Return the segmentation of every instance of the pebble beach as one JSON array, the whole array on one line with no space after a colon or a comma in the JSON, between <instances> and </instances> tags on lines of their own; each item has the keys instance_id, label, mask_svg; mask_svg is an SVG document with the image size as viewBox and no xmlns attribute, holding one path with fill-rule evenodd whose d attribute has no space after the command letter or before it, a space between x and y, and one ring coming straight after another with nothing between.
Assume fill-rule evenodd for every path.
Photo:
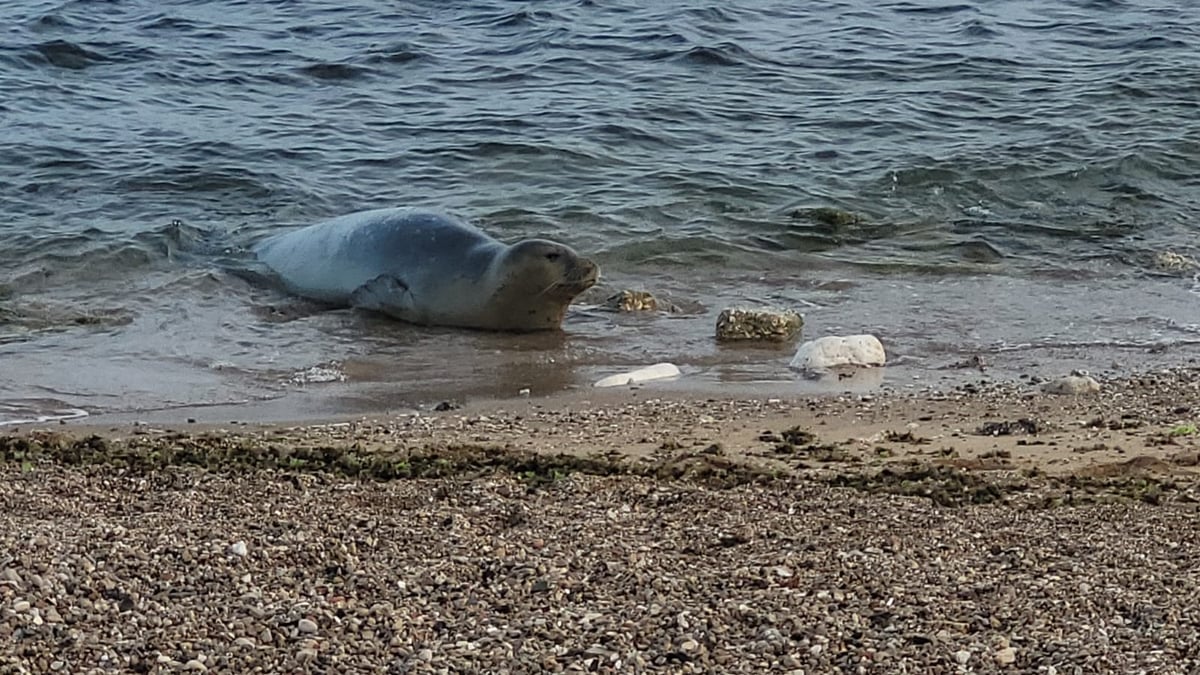
<instances>
[{"instance_id":1,"label":"pebble beach","mask_svg":"<svg viewBox=\"0 0 1200 675\"><path fill-rule=\"evenodd\" d=\"M896 672L1187 673L1200 668L1200 601L1196 417L1200 407L1200 372L1182 368L1111 381L1089 396L1052 396L1020 383L950 391L761 401L653 397L650 391L486 405L429 413L308 425L154 428L145 426L21 428L0 439L0 673L176 672L501 673L566 672L761 673Z\"/></svg>"}]
</instances>

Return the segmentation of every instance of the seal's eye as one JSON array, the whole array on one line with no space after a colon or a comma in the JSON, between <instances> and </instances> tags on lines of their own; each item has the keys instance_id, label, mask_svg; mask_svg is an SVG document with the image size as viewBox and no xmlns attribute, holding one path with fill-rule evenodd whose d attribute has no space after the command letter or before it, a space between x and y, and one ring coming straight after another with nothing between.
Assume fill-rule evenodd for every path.
<instances>
[{"instance_id":1,"label":"seal's eye","mask_svg":"<svg viewBox=\"0 0 1200 675\"><path fill-rule=\"evenodd\" d=\"M555 262L559 260L562 254L558 252L550 252L552 253L547 253L545 257L548 261Z\"/></svg>"}]
</instances>

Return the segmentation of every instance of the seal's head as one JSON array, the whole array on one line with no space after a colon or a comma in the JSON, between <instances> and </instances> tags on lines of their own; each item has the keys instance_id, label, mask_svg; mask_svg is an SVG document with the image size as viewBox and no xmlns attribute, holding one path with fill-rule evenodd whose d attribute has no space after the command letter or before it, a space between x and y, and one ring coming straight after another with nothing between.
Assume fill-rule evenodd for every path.
<instances>
[{"instance_id":1,"label":"seal's head","mask_svg":"<svg viewBox=\"0 0 1200 675\"><path fill-rule=\"evenodd\" d=\"M597 283L600 273L599 267L589 259L582 257L565 245L546 240L532 239L519 242L509 247L500 264L501 274L505 280L495 295L495 304L499 309L498 324L507 330L520 331L551 330L560 328L567 307L575 297Z\"/></svg>"}]
</instances>

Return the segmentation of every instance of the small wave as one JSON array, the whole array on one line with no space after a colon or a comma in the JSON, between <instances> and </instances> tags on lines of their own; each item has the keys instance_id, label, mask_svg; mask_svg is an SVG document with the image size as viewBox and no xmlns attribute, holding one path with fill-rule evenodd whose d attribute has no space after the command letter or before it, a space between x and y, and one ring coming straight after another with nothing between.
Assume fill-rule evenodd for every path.
<instances>
[{"instance_id":1,"label":"small wave","mask_svg":"<svg viewBox=\"0 0 1200 675\"><path fill-rule=\"evenodd\" d=\"M35 31L51 31L74 26L74 24L62 15L53 13L48 13L30 22L31 29Z\"/></svg>"},{"instance_id":2,"label":"small wave","mask_svg":"<svg viewBox=\"0 0 1200 675\"><path fill-rule=\"evenodd\" d=\"M48 305L44 303L26 303L13 300L0 307L0 326L17 334L53 332L81 327L104 328L126 325L132 322L133 316L128 310L121 308L88 307L87 309L60 305Z\"/></svg>"},{"instance_id":3,"label":"small wave","mask_svg":"<svg viewBox=\"0 0 1200 675\"><path fill-rule=\"evenodd\" d=\"M69 406L59 401L45 399L18 399L9 401L0 401L0 426L11 426L21 424L35 424L83 418L89 415L87 411Z\"/></svg>"},{"instance_id":4,"label":"small wave","mask_svg":"<svg viewBox=\"0 0 1200 675\"><path fill-rule=\"evenodd\" d=\"M488 20L487 25L495 27L529 27L557 18L552 12L542 10L521 10Z\"/></svg>"},{"instance_id":5,"label":"small wave","mask_svg":"<svg viewBox=\"0 0 1200 675\"><path fill-rule=\"evenodd\" d=\"M368 68L346 64L336 63L318 63L300 68L299 72L315 79L329 81L338 81L351 80L366 76L371 72Z\"/></svg>"},{"instance_id":6,"label":"small wave","mask_svg":"<svg viewBox=\"0 0 1200 675\"><path fill-rule=\"evenodd\" d=\"M736 14L729 9L716 6L710 6L701 8L692 8L684 10L684 13L704 21L719 23L735 23L739 20Z\"/></svg>"},{"instance_id":7,"label":"small wave","mask_svg":"<svg viewBox=\"0 0 1200 675\"><path fill-rule=\"evenodd\" d=\"M149 20L140 27L144 30L181 31L186 31L196 27L196 23L190 20L174 16L158 16Z\"/></svg>"},{"instance_id":8,"label":"small wave","mask_svg":"<svg viewBox=\"0 0 1200 675\"><path fill-rule=\"evenodd\" d=\"M998 36L999 32L987 26L984 22L977 19L974 19L967 22L960 30L963 35L974 38L989 38Z\"/></svg>"},{"instance_id":9,"label":"small wave","mask_svg":"<svg viewBox=\"0 0 1200 675\"><path fill-rule=\"evenodd\" d=\"M426 60L430 55L413 47L406 45L395 45L390 47L373 49L366 60L373 63L403 64L415 61Z\"/></svg>"},{"instance_id":10,"label":"small wave","mask_svg":"<svg viewBox=\"0 0 1200 675\"><path fill-rule=\"evenodd\" d=\"M1158 36L1152 36L1143 38L1110 40L1088 39L1083 38L1064 40L1064 44L1080 47L1110 51L1121 52L1153 51L1166 49L1181 50L1192 50L1191 45L1184 41Z\"/></svg>"},{"instance_id":11,"label":"small wave","mask_svg":"<svg viewBox=\"0 0 1200 675\"><path fill-rule=\"evenodd\" d=\"M36 45L34 49L44 62L56 67L74 70L83 70L93 65L112 61L109 57L101 53L90 50L71 42L63 40L54 40Z\"/></svg>"},{"instance_id":12,"label":"small wave","mask_svg":"<svg viewBox=\"0 0 1200 675\"><path fill-rule=\"evenodd\" d=\"M902 3L890 8L893 12L908 14L939 15L944 15L953 14L961 12L969 12L976 11L976 7L968 4L959 4L937 5L931 6L919 4Z\"/></svg>"},{"instance_id":13,"label":"small wave","mask_svg":"<svg viewBox=\"0 0 1200 675\"><path fill-rule=\"evenodd\" d=\"M232 167L223 169L207 169L196 166L181 166L179 167L161 167L145 173L125 178L121 183L122 187L130 191L147 192L190 193L194 192L211 193L236 193L251 199L267 198L272 192L267 183L257 177L254 173L244 169Z\"/></svg>"},{"instance_id":14,"label":"small wave","mask_svg":"<svg viewBox=\"0 0 1200 675\"><path fill-rule=\"evenodd\" d=\"M713 47L701 46L694 47L681 54L673 54L672 57L693 65L708 66L731 66L742 65L752 57L745 49L731 43L727 43Z\"/></svg>"},{"instance_id":15,"label":"small wave","mask_svg":"<svg viewBox=\"0 0 1200 675\"><path fill-rule=\"evenodd\" d=\"M509 156L544 156L566 158L585 161L595 161L597 157L579 150L539 144L496 141L485 141L462 146L460 150L463 154L475 158L485 157L489 158Z\"/></svg>"}]
</instances>

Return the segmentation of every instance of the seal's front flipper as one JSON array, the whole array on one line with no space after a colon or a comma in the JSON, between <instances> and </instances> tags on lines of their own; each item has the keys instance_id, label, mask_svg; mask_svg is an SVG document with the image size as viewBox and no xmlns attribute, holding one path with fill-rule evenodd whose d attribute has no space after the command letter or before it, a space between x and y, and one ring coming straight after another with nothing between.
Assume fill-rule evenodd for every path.
<instances>
[{"instance_id":1,"label":"seal's front flipper","mask_svg":"<svg viewBox=\"0 0 1200 675\"><path fill-rule=\"evenodd\" d=\"M380 275L355 289L351 295L351 303L353 307L381 312L402 319L411 319L414 307L413 298L408 286L401 279L388 275Z\"/></svg>"}]
</instances>

